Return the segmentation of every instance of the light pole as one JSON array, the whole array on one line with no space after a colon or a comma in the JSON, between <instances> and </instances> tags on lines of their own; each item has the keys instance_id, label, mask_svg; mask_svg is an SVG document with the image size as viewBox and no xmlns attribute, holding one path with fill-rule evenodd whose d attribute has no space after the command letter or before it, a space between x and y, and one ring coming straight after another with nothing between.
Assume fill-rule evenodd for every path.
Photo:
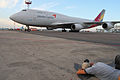
<instances>
[{"instance_id":1,"label":"light pole","mask_svg":"<svg viewBox=\"0 0 120 80\"><path fill-rule=\"evenodd\" d=\"M29 0L25 0L25 4L27 4L27 8L28 10L31 3L32 5L32 1Z\"/></svg>"}]
</instances>

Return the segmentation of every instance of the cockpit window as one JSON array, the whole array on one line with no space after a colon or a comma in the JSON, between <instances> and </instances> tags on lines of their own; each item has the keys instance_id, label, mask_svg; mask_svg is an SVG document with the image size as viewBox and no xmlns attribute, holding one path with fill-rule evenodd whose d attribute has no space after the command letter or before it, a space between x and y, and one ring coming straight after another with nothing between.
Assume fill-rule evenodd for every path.
<instances>
[{"instance_id":1,"label":"cockpit window","mask_svg":"<svg viewBox=\"0 0 120 80\"><path fill-rule=\"evenodd\" d=\"M21 11L28 11L25 9L23 10Z\"/></svg>"}]
</instances>

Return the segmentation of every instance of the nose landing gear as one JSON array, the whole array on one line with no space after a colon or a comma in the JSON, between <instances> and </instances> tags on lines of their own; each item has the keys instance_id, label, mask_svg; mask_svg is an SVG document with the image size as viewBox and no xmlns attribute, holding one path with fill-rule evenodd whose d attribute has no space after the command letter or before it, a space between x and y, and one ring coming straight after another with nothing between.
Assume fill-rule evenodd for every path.
<instances>
[{"instance_id":1,"label":"nose landing gear","mask_svg":"<svg viewBox=\"0 0 120 80\"><path fill-rule=\"evenodd\" d=\"M28 28L24 30L30 32L31 30L29 26L27 25L25 26Z\"/></svg>"}]
</instances>

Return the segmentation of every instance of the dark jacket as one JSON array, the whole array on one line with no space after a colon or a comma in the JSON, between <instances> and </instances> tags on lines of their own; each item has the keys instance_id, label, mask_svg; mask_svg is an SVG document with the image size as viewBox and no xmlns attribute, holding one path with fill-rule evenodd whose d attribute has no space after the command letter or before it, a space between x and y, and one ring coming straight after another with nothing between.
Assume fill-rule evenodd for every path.
<instances>
[{"instance_id":1,"label":"dark jacket","mask_svg":"<svg viewBox=\"0 0 120 80\"><path fill-rule=\"evenodd\" d=\"M120 70L120 55L117 55L115 58L115 68Z\"/></svg>"}]
</instances>

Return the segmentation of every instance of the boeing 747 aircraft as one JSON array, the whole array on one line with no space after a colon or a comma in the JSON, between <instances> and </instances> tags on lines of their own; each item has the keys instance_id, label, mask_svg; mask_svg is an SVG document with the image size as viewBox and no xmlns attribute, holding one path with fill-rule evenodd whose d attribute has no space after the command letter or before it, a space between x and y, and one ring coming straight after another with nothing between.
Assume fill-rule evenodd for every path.
<instances>
[{"instance_id":1,"label":"boeing 747 aircraft","mask_svg":"<svg viewBox=\"0 0 120 80\"><path fill-rule=\"evenodd\" d=\"M45 27L49 30L55 29L58 28L63 28L63 31L67 31L64 29L68 28L71 29L72 32L79 32L79 30L83 29L92 28L97 26L102 25L103 28L107 30L111 29L112 28L113 28L116 23L120 23L120 21L104 22L103 21L104 16L105 12L104 8L97 17L93 20L84 19L80 18L71 17L57 13L47 11L37 10L29 9L25 9L21 11L11 16L10 15L10 19L18 23L26 25L28 27L28 31L30 31L29 26L44 27Z\"/></svg>"}]
</instances>

